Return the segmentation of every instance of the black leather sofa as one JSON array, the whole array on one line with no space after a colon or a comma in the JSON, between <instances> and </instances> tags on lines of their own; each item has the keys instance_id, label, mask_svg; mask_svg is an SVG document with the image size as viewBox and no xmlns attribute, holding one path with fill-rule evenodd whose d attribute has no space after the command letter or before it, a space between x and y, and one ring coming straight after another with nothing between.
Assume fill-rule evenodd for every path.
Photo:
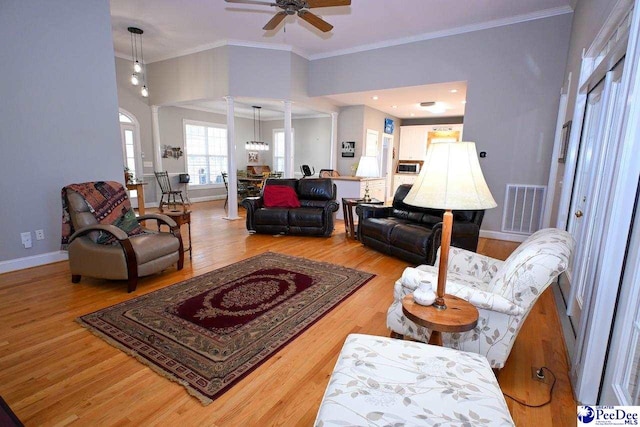
<instances>
[{"instance_id":1,"label":"black leather sofa","mask_svg":"<svg viewBox=\"0 0 640 427\"><path fill-rule=\"evenodd\" d=\"M335 202L337 189L330 178L322 178L318 179L267 179L264 186L276 185L292 187L296 192L301 206L297 208L264 207L263 196L245 198L241 203L246 209L246 227L249 232L269 234L287 234L317 236L330 236L334 228L333 213L338 210L339 205Z\"/></svg>"},{"instance_id":2,"label":"black leather sofa","mask_svg":"<svg viewBox=\"0 0 640 427\"><path fill-rule=\"evenodd\" d=\"M434 264L441 241L443 210L421 208L405 204L403 200L411 188L411 185L405 184L398 187L394 196L393 205L389 207L374 205L359 205L356 209L359 217L358 234L360 241L365 245L382 252L416 264ZM484 214L484 209L473 211L453 211L454 218L451 245L476 252L480 228Z\"/></svg>"}]
</instances>

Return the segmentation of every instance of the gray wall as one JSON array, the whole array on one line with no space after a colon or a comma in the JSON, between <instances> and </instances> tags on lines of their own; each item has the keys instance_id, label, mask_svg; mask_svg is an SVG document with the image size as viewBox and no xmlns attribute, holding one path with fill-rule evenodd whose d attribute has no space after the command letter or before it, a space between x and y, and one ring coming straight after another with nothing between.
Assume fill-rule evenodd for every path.
<instances>
[{"instance_id":1,"label":"gray wall","mask_svg":"<svg viewBox=\"0 0 640 427\"><path fill-rule=\"evenodd\" d=\"M292 119L292 127L294 130L294 173L299 174L301 164L306 164L315 169L317 174L323 168L328 169L330 167L331 119L329 115L327 117ZM262 122L262 138L270 143L270 147L272 148L274 129L284 129L284 120L269 120ZM273 167L272 150L265 152L269 157L264 164L268 164Z\"/></svg>"},{"instance_id":2,"label":"gray wall","mask_svg":"<svg viewBox=\"0 0 640 427\"><path fill-rule=\"evenodd\" d=\"M226 116L210 112L196 110L170 106L159 107L158 118L161 144L180 147L184 150L184 131L183 124L185 119L190 120L226 125ZM246 168L246 157L245 142L249 139L253 139L253 123L251 119L235 117L236 132L235 136L236 142L236 156L238 169ZM164 157L158 170L166 170L170 175L186 172L186 155L177 159ZM224 186L218 188L196 189L189 190L189 198L194 199L214 196L225 195ZM172 185L178 186L178 179L175 175L171 177Z\"/></svg>"},{"instance_id":3,"label":"gray wall","mask_svg":"<svg viewBox=\"0 0 640 427\"><path fill-rule=\"evenodd\" d=\"M132 65L130 61L115 57L118 101L118 106L134 116L139 125L142 155L142 162L154 162L153 147L152 130L151 109L148 103L148 99L141 96L139 86L133 86L130 82L130 77L132 73ZM137 179L143 178L150 184L155 184L155 179L153 175L154 167L143 167L143 170L137 173ZM155 192L146 190L145 193L147 203L156 201Z\"/></svg>"},{"instance_id":4,"label":"gray wall","mask_svg":"<svg viewBox=\"0 0 640 427\"><path fill-rule=\"evenodd\" d=\"M365 114L363 105L353 106L345 107L341 109L338 117L337 144L338 145L336 166L338 171L341 175L351 176L355 174L355 169L351 168L357 164L359 157L362 153L364 140L364 118ZM341 146L344 141L355 141L355 157L342 157L342 153Z\"/></svg>"},{"instance_id":5,"label":"gray wall","mask_svg":"<svg viewBox=\"0 0 640 427\"><path fill-rule=\"evenodd\" d=\"M3 0L0 6L0 77L0 140L4 154L0 159L0 174L3 198L0 208L2 223L0 231L0 261L58 251L60 247L61 213L60 189L67 184L96 180L123 180L123 165L118 123L118 107L109 4L107 0L69 0L53 2L46 0ZM33 246L25 250L21 244L19 232L32 231ZM46 240L36 241L33 231L37 229L44 229Z\"/></svg>"},{"instance_id":6,"label":"gray wall","mask_svg":"<svg viewBox=\"0 0 640 427\"><path fill-rule=\"evenodd\" d=\"M481 163L487 181L499 207L487 212L483 225L484 230L500 231L505 188L506 183L546 185L548 177L560 91L566 62L571 20L571 13L558 16L454 36L312 61L309 73L310 95L315 96L454 81L467 81L467 101L465 115L465 139L477 142L477 151L486 151L489 155Z\"/></svg>"},{"instance_id":7,"label":"gray wall","mask_svg":"<svg viewBox=\"0 0 640 427\"><path fill-rule=\"evenodd\" d=\"M229 94L229 71L228 46L148 64L146 68L148 75L150 97L150 105L163 105L187 101L206 99L217 99Z\"/></svg>"}]
</instances>

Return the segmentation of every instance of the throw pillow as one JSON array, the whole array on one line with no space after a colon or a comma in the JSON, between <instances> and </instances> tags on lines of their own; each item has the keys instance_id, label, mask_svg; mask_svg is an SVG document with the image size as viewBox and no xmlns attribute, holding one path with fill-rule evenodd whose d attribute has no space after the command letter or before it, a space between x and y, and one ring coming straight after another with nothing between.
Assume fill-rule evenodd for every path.
<instances>
[{"instance_id":1,"label":"throw pillow","mask_svg":"<svg viewBox=\"0 0 640 427\"><path fill-rule=\"evenodd\" d=\"M139 223L132 209L123 208L122 212L123 214L112 224L115 226L126 232L130 236L141 234L145 234L145 232ZM118 241L113 235L101 231L97 239L97 243L102 244L114 244Z\"/></svg>"},{"instance_id":2,"label":"throw pillow","mask_svg":"<svg viewBox=\"0 0 640 427\"><path fill-rule=\"evenodd\" d=\"M296 193L293 187L277 185L269 185L264 187L263 196L264 207L298 208L301 206Z\"/></svg>"}]
</instances>

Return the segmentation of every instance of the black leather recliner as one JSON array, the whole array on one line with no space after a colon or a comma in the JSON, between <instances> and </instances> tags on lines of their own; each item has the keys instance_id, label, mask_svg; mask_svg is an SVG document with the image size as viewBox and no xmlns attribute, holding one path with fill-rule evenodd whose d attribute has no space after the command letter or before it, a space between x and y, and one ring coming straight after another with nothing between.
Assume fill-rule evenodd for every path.
<instances>
[{"instance_id":1,"label":"black leather recliner","mask_svg":"<svg viewBox=\"0 0 640 427\"><path fill-rule=\"evenodd\" d=\"M265 187L272 185L289 186L295 190L301 206L296 208L264 207L263 196L245 198L241 203L246 209L246 226L248 231L267 234L287 234L317 236L329 236L333 232L334 226L333 213L338 210L339 205L335 202L337 190L331 179L326 178L316 179L266 179Z\"/></svg>"},{"instance_id":2,"label":"black leather recliner","mask_svg":"<svg viewBox=\"0 0 640 427\"><path fill-rule=\"evenodd\" d=\"M358 233L359 238L362 243L379 251L416 264L434 264L441 241L443 210L432 209L415 207L404 203L404 199L411 188L409 184L399 185L394 196L393 205L389 207L374 205L360 205L355 209L359 216ZM453 211L454 218L451 245L475 252L477 248L480 228L484 214L484 210L474 210L472 211Z\"/></svg>"}]
</instances>

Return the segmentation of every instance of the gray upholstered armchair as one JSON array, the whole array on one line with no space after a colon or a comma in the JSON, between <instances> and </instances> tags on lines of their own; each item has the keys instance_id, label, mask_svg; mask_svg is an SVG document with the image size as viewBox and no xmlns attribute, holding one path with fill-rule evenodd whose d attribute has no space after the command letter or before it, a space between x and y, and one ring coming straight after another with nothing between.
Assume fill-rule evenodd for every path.
<instances>
[{"instance_id":1,"label":"gray upholstered armchair","mask_svg":"<svg viewBox=\"0 0 640 427\"><path fill-rule=\"evenodd\" d=\"M68 249L72 283L78 283L83 275L99 278L115 280L127 280L129 293L136 289L138 277L154 274L176 264L178 270L182 270L184 260L183 245L179 228L175 222L167 216L159 214L152 214L136 217L131 208L126 192L121 184L114 182L93 182L67 186L62 190L63 208L63 248ZM165 224L170 228L170 232L160 232L142 227L139 222L145 220Z\"/></svg>"}]
</instances>

